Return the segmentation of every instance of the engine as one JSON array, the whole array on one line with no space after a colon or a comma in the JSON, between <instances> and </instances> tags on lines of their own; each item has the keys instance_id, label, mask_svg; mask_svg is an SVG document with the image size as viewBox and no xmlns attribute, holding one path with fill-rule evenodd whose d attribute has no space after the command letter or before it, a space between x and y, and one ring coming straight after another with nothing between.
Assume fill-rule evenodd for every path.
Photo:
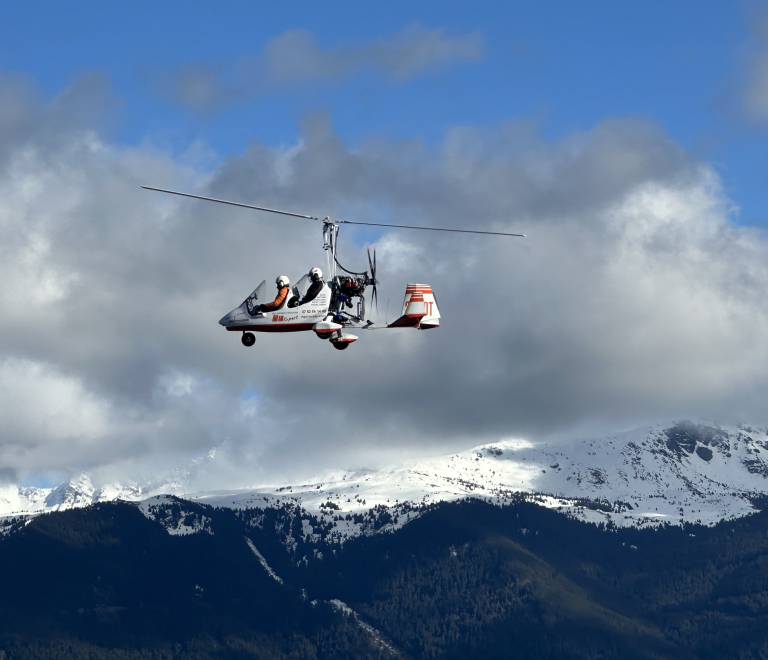
<instances>
[{"instance_id":1,"label":"engine","mask_svg":"<svg viewBox=\"0 0 768 660\"><path fill-rule=\"evenodd\" d=\"M364 295L365 289L368 284L368 279L367 274L360 276L339 276L335 277L338 293L344 295L346 299L353 297Z\"/></svg>"},{"instance_id":2,"label":"engine","mask_svg":"<svg viewBox=\"0 0 768 660\"><path fill-rule=\"evenodd\" d=\"M332 283L332 292L331 309L339 315L344 309L350 310L354 308L353 298L358 298L356 314L352 313L353 318L362 317L365 309L364 302L364 295L366 287L371 283L367 274L351 276L345 275L337 276Z\"/></svg>"}]
</instances>

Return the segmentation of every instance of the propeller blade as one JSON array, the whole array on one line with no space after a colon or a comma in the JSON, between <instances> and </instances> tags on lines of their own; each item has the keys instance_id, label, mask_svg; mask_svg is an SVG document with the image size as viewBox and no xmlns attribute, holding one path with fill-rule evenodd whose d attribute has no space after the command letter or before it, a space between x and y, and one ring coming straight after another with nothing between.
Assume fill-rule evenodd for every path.
<instances>
[{"instance_id":1,"label":"propeller blade","mask_svg":"<svg viewBox=\"0 0 768 660\"><path fill-rule=\"evenodd\" d=\"M374 281L373 290L373 298L376 308L378 314L378 306L377 283L378 283L377 276L376 248L374 245L373 257L372 272L372 276Z\"/></svg>"}]
</instances>

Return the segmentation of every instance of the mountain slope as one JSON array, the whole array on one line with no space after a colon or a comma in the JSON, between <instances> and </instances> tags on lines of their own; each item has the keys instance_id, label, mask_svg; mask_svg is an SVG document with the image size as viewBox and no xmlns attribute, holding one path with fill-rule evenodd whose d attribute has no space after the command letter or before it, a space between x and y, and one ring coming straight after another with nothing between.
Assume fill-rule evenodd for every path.
<instances>
[{"instance_id":1,"label":"mountain slope","mask_svg":"<svg viewBox=\"0 0 768 660\"><path fill-rule=\"evenodd\" d=\"M523 500L500 507L476 500L430 505L411 523L390 533L357 536L341 544L306 543L300 535L301 521L290 515L295 506L236 510L218 509L170 497L147 504L107 503L39 516L0 539L0 564L11 567L0 590L0 650L15 660L44 657L118 657L239 658L461 658L474 657L589 660L618 658L661 659L763 657L768 647L768 511L712 527L694 525L608 531ZM296 543L284 544L290 530ZM167 534L184 526L188 533Z\"/></svg>"},{"instance_id":2,"label":"mountain slope","mask_svg":"<svg viewBox=\"0 0 768 660\"><path fill-rule=\"evenodd\" d=\"M387 658L365 633L328 605L311 606L295 588L276 583L261 567L244 537L244 529L231 512L207 512L209 519L215 518L215 533L200 533L183 536L170 536L162 526L142 515L135 504L105 503L40 516L0 540L0 563L7 568L0 591L0 657L21 658L161 657L214 658L232 657L271 658L302 657L312 658Z\"/></svg>"}]
</instances>

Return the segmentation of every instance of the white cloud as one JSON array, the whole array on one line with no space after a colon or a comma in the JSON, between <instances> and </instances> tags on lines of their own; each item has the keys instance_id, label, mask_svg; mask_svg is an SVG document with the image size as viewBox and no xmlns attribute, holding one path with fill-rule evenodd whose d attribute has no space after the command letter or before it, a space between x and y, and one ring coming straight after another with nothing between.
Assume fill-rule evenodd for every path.
<instances>
[{"instance_id":1,"label":"white cloud","mask_svg":"<svg viewBox=\"0 0 768 660\"><path fill-rule=\"evenodd\" d=\"M25 359L6 357L0 364L0 426L4 440L0 448L0 463L13 465L21 457L30 454L38 461L45 463L45 452L53 445L67 446L68 450L74 450L73 445L81 446L100 441L111 432L110 405L106 399L94 395L86 390L78 379L62 375L50 366ZM52 466L42 465L44 469Z\"/></svg>"},{"instance_id":2,"label":"white cloud","mask_svg":"<svg viewBox=\"0 0 768 660\"><path fill-rule=\"evenodd\" d=\"M159 378L160 392L166 395L174 397L179 397L192 394L193 390L198 384L197 380L194 375L176 372L176 373L166 375Z\"/></svg>"}]
</instances>

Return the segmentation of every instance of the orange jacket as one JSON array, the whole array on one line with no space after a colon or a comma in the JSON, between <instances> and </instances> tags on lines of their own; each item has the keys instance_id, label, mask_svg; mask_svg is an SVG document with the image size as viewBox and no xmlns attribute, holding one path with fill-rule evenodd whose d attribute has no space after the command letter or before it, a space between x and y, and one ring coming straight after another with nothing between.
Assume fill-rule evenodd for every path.
<instances>
[{"instance_id":1,"label":"orange jacket","mask_svg":"<svg viewBox=\"0 0 768 660\"><path fill-rule=\"evenodd\" d=\"M272 310L279 309L285 301L289 292L289 287L286 286L281 288L278 292L277 296L273 302L264 304L263 308L267 310Z\"/></svg>"}]
</instances>

